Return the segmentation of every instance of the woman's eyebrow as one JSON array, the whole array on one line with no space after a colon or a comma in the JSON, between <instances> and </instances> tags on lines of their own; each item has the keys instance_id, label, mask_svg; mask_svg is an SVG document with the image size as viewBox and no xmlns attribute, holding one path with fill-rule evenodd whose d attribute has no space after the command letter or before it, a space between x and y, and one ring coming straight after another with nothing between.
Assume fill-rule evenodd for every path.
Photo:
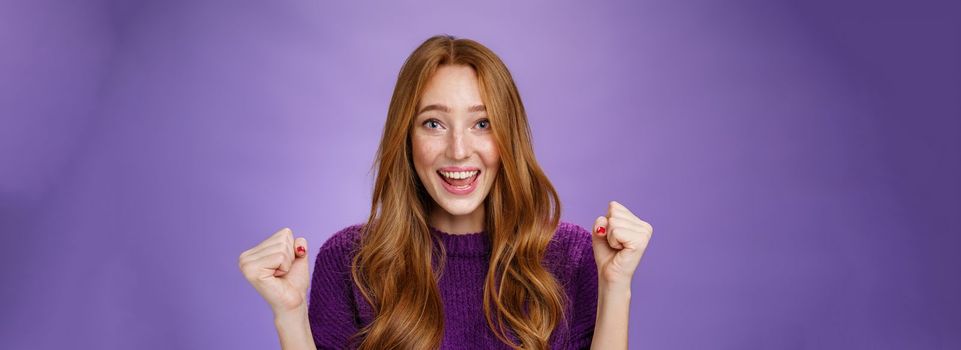
<instances>
[{"instance_id":1,"label":"woman's eyebrow","mask_svg":"<svg viewBox=\"0 0 961 350\"><path fill-rule=\"evenodd\" d=\"M470 107L468 110L468 112L482 112L486 111L486 106L482 105L477 105Z\"/></svg>"},{"instance_id":2,"label":"woman's eyebrow","mask_svg":"<svg viewBox=\"0 0 961 350\"><path fill-rule=\"evenodd\" d=\"M422 107L417 113L417 115L430 111L435 110L447 113L450 113L451 109L448 106L439 104L433 104ZM476 105L468 108L468 112L482 112L486 111L486 105Z\"/></svg>"}]
</instances>

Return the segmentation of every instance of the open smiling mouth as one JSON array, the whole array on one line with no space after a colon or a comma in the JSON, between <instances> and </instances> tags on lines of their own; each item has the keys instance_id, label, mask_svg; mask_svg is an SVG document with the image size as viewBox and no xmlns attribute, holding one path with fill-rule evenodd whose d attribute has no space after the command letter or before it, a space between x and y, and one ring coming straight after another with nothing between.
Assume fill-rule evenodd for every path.
<instances>
[{"instance_id":1,"label":"open smiling mouth","mask_svg":"<svg viewBox=\"0 0 961 350\"><path fill-rule=\"evenodd\" d=\"M480 170L475 170L471 171L451 172L437 171L437 174L442 178L442 183L447 191L456 195L465 195L471 193L476 187L476 181L481 173Z\"/></svg>"}]
</instances>

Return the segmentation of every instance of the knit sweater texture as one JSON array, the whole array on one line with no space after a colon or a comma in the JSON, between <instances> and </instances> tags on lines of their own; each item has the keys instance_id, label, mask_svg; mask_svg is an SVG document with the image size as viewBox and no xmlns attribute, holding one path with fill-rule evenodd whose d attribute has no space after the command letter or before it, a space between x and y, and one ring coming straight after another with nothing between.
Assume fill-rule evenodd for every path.
<instances>
[{"instance_id":1,"label":"knit sweater texture","mask_svg":"<svg viewBox=\"0 0 961 350\"><path fill-rule=\"evenodd\" d=\"M444 310L444 332L440 349L511 349L499 340L489 328L483 310L483 290L490 259L491 245L488 233L484 231L466 234L451 234L430 226L430 231L446 249L447 261L438 283ZM373 311L351 279L351 261L359 246L362 223L339 230L325 242L317 254L309 292L308 315L313 338L318 349L349 349L349 338L373 320ZM548 246L542 264L556 278L569 300L566 311L566 321L557 326L549 339L550 349L586 349L590 347L594 329L597 303L597 267L593 256L591 232L578 225L561 220Z\"/></svg>"}]
</instances>

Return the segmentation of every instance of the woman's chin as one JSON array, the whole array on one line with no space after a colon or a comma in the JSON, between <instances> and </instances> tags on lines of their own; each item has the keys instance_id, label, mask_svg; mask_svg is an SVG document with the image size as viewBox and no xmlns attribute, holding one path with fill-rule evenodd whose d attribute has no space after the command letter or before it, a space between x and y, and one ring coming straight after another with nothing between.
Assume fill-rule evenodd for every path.
<instances>
[{"instance_id":1,"label":"woman's chin","mask_svg":"<svg viewBox=\"0 0 961 350\"><path fill-rule=\"evenodd\" d=\"M452 216L459 216L468 215L473 213L480 207L479 203L473 203L473 201L467 200L451 200L443 202L439 205L442 209Z\"/></svg>"},{"instance_id":2,"label":"woman's chin","mask_svg":"<svg viewBox=\"0 0 961 350\"><path fill-rule=\"evenodd\" d=\"M475 196L476 194L468 197L458 198L442 196L439 201L435 197L435 202L439 208L452 216L462 216L472 214L479 210L483 210L483 203L484 201L482 197Z\"/></svg>"}]
</instances>

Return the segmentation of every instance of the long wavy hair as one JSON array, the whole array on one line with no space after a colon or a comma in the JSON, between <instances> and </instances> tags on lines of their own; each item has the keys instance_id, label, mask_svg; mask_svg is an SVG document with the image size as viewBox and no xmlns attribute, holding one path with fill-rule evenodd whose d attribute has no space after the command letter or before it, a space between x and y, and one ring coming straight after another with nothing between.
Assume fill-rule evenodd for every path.
<instances>
[{"instance_id":1,"label":"long wavy hair","mask_svg":"<svg viewBox=\"0 0 961 350\"><path fill-rule=\"evenodd\" d=\"M360 349L437 349L441 343L444 326L443 306L437 282L446 259L444 250L430 233L427 214L434 203L414 170L410 136L417 106L428 81L440 65L467 65L475 70L482 100L486 106L501 164L484 205L486 230L491 240L490 263L484 286L484 312L489 327L501 341L516 349L547 349L551 333L565 318L566 297L555 277L540 264L560 219L560 204L557 192L535 160L527 117L516 86L506 66L491 50L472 40L439 34L426 40L407 59L401 69L394 89L375 162L376 173L370 215L362 230L360 247L353 260L351 269L354 282L374 311L374 320L354 335L354 341Z\"/></svg>"}]
</instances>

